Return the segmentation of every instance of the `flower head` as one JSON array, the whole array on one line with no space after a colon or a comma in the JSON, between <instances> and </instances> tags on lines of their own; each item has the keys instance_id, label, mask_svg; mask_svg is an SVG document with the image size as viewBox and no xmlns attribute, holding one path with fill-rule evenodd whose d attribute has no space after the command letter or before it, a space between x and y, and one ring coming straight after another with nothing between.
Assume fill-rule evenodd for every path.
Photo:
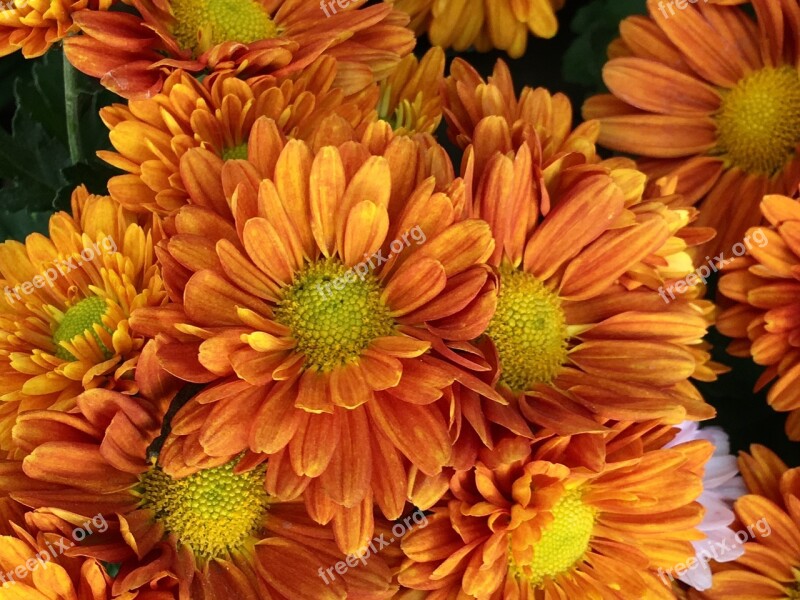
<instances>
[{"instance_id":1,"label":"flower head","mask_svg":"<svg viewBox=\"0 0 800 600\"><path fill-rule=\"evenodd\" d=\"M69 35L78 31L78 27L74 19L75 13L86 10L97 11L106 11L114 4L116 0L46 0L42 2L23 0L13 0L0 6L0 57L21 50L25 58L33 58L43 55L54 44L64 39Z\"/></svg>"},{"instance_id":2,"label":"flower head","mask_svg":"<svg viewBox=\"0 0 800 600\"><path fill-rule=\"evenodd\" d=\"M130 313L138 308L159 306L167 302L167 297L155 258L154 243L161 236L159 229L142 226L135 217L109 198L89 195L80 187L73 195L72 216L59 212L50 218L50 238L32 233L24 244L9 240L0 246L0 269L3 294L0 300L0 387L3 401L0 422L0 448L10 449L12 427L19 411L48 408L68 410L74 407L75 397L86 389L103 388L136 394L140 385L136 368L147 339L132 332L129 325Z\"/></svg>"},{"instance_id":3,"label":"flower head","mask_svg":"<svg viewBox=\"0 0 800 600\"><path fill-rule=\"evenodd\" d=\"M727 349L732 355L744 357L751 356L756 363L767 367L756 386L760 388L775 380L768 393L768 402L776 411L791 412L785 428L791 440L800 440L800 353L797 348L797 337L800 332L800 287L796 275L800 266L800 245L794 232L800 224L800 207L797 200L777 195L767 195L761 203L761 210L769 226L748 229L747 236L755 241L747 255L727 265L720 281L720 293L735 302L720 314L718 326L721 333L735 339Z\"/></svg>"},{"instance_id":4,"label":"flower head","mask_svg":"<svg viewBox=\"0 0 800 600\"><path fill-rule=\"evenodd\" d=\"M284 503L269 495L264 488L264 466L244 456L178 480L165 474L152 454L154 441L161 430L163 410L145 398L136 398L105 390L91 390L78 398L76 411L66 416L52 411L31 411L20 418L14 436L26 455L21 463L5 463L4 486L15 468L11 496L32 509L35 518L81 522L92 516L101 516L107 525L70 548L69 556L86 556L120 566L112 585L113 597L170 598L185 600L204 597L267 598L286 600L299 597L342 600L349 595L377 600L391 595L390 571L380 556L374 556L351 576L338 577L326 583L317 573L343 558L336 548L331 531L312 522L299 503ZM40 433L45 430L53 432L45 438Z\"/></svg>"},{"instance_id":5,"label":"flower head","mask_svg":"<svg viewBox=\"0 0 800 600\"><path fill-rule=\"evenodd\" d=\"M433 134L439 125L442 116L441 99L439 88L444 80L445 54L440 47L433 47L419 60L413 53L404 58L381 85L381 96L378 106L378 116L391 123L396 134L426 133Z\"/></svg>"},{"instance_id":6,"label":"flower head","mask_svg":"<svg viewBox=\"0 0 800 600\"><path fill-rule=\"evenodd\" d=\"M696 440L708 440L714 447L714 454L706 463L703 475L703 492L698 500L706 510L702 521L698 528L706 535L705 539L693 541L695 560L691 569L676 576L679 580L700 591L710 589L712 582L711 568L708 562L712 559L719 563L732 561L740 557L744 551L736 536L734 524L735 518L732 508L732 503L747 492L734 456L729 453L729 442L727 434L719 427L706 427L701 429L696 422L685 422L679 425L679 432L672 441L664 446L668 448Z\"/></svg>"},{"instance_id":7,"label":"flower head","mask_svg":"<svg viewBox=\"0 0 800 600\"><path fill-rule=\"evenodd\" d=\"M418 597L490 598L495 596L543 599L605 597L640 598L666 596L665 584L656 577L657 570L692 552L690 541L702 537L696 528L702 518L702 509L695 501L702 491L701 470L712 450L707 442L692 442L664 450L656 442L658 437L648 433L637 443L639 454L629 447L617 456L616 451L642 434L618 430L607 440L608 462L598 474L571 467L561 452L537 443L533 447L519 438L502 442L494 451L484 451L475 468L457 473L450 480L450 494L432 509L428 527L410 532L401 542L406 558L397 579L406 588L428 591Z\"/></svg>"},{"instance_id":8,"label":"flower head","mask_svg":"<svg viewBox=\"0 0 800 600\"><path fill-rule=\"evenodd\" d=\"M800 592L800 505L799 482L800 472L797 468L789 469L771 450L759 445L752 445L749 453L740 453L739 466L750 493L739 498L733 507L741 530L737 534L742 536L744 553L740 558L715 570L711 588L700 593L692 592L692 600L721 600L737 596L755 600L765 600L769 598L796 598Z\"/></svg>"},{"instance_id":9,"label":"flower head","mask_svg":"<svg viewBox=\"0 0 800 600\"><path fill-rule=\"evenodd\" d=\"M38 531L31 532L15 524L13 534L0 536L0 600L30 600L46 598L50 600L73 600L88 590L92 590L92 600L108 600L112 598L111 579L100 562L94 558L72 557L61 552L62 547L68 547L75 542L63 533ZM137 598L144 600L158 600L158 597L146 592ZM69 524L64 521L65 528L69 530Z\"/></svg>"},{"instance_id":10,"label":"flower head","mask_svg":"<svg viewBox=\"0 0 800 600\"><path fill-rule=\"evenodd\" d=\"M711 234L688 226L695 217L691 210L673 209L674 194L648 196L644 193L646 176L626 160L597 161L592 140L597 128L591 122L571 131L571 108L565 97L525 88L517 100L507 68L500 62L488 83L458 60L446 86L445 113L453 140L466 148L462 170L474 190L467 214L488 221L496 244L489 261L499 274L500 286L497 311L479 343L498 366L497 389L534 424L563 435L602 430L597 418L624 420L666 419L671 423L708 418L714 414L688 378L714 379L718 366L711 364L702 340L712 319L713 305L699 299L699 291L667 303L656 290L694 270L686 249Z\"/></svg>"},{"instance_id":11,"label":"flower head","mask_svg":"<svg viewBox=\"0 0 800 600\"><path fill-rule=\"evenodd\" d=\"M480 51L487 51L494 48L506 51L513 59L524 55L530 34L542 38L552 38L557 32L558 24L555 12L564 6L564 0L531 0L522 4L511 0L470 0L466 2L455 0L436 1L432 0L397 0L396 6L411 16L413 28L419 33L427 31L433 45L463 51L473 46Z\"/></svg>"},{"instance_id":12,"label":"flower head","mask_svg":"<svg viewBox=\"0 0 800 600\"><path fill-rule=\"evenodd\" d=\"M729 250L758 219L758 204L765 193L792 193L800 182L800 81L796 23L800 22L800 5L794 0L752 0L757 19L753 20L737 3L694 3L673 17L665 7L670 3L648 0L650 17L632 16L621 23L621 38L612 47L613 58L604 67L604 79L612 94L593 97L584 106L584 116L601 121L600 144L641 157L640 167L651 176L654 185L663 176L677 176L678 190L691 205L699 202L702 210L697 224L714 227L719 233L713 245L704 247L699 255Z\"/></svg>"},{"instance_id":13,"label":"flower head","mask_svg":"<svg viewBox=\"0 0 800 600\"><path fill-rule=\"evenodd\" d=\"M126 207L137 212L148 211L163 215L170 214L188 202L187 180L191 184L205 172L218 173L224 160L248 158L250 147L263 148L264 122L260 119L271 119L286 137L301 139L320 145L339 139L338 128L361 128L373 120L378 91L373 85L352 97L345 97L343 91L333 87L337 72L337 60L325 55L300 73L280 78L264 76L245 81L230 74L213 74L200 82L184 71L175 71L167 79L161 92L151 98L107 107L101 110L101 116L110 130L110 139L117 152L100 151L100 157L128 173L112 177L108 185L111 196ZM192 154L192 161L184 155L192 148L202 148L205 152Z\"/></svg>"},{"instance_id":14,"label":"flower head","mask_svg":"<svg viewBox=\"0 0 800 600\"><path fill-rule=\"evenodd\" d=\"M413 49L414 35L405 26L409 18L386 3L361 8L367 0L352 0L345 10L326 16L323 4L301 0L243 0L233 3L228 0L131 0L137 13L84 11L75 17L82 34L66 40L65 49L68 58L78 69L101 80L103 85L126 98L147 98L160 91L168 73L177 68L195 73L205 70L237 73L243 77L270 74L280 76L304 69L323 53L335 57L340 65L336 83L347 93L354 93L386 77L396 63Z\"/></svg>"},{"instance_id":15,"label":"flower head","mask_svg":"<svg viewBox=\"0 0 800 600\"><path fill-rule=\"evenodd\" d=\"M429 475L437 475L451 461L452 447L446 407L454 381L502 403L500 397L465 366L479 362L479 353L470 342L486 329L496 302L495 276L484 263L494 247L487 223L462 217L465 190L463 180L454 180L440 146L427 146L424 138L394 137L388 124L380 121L369 128L363 144L350 142L313 151L303 140L283 141L275 129L248 161L230 161L222 167L220 187L226 205L215 213L205 199L211 188L193 184L190 203L175 214L173 236L161 247L167 284L177 304L136 314L133 326L144 335L158 336L160 365L188 382L214 382L178 413L164 451L164 463L171 475L192 472L199 465L224 463L245 450L268 456L267 478L277 495L292 498L305 489L309 510L322 522L333 520L339 546L349 551L362 546L372 528L372 498L390 519L399 516L407 496L404 482L410 464Z\"/></svg>"}]
</instances>

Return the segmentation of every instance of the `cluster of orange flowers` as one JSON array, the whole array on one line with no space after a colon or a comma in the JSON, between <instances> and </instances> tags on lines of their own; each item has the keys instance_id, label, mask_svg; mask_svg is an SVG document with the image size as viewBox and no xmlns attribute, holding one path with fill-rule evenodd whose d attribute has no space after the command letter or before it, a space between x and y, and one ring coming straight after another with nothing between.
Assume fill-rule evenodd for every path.
<instances>
[{"instance_id":1,"label":"cluster of orange flowers","mask_svg":"<svg viewBox=\"0 0 800 600\"><path fill-rule=\"evenodd\" d=\"M542 89L516 90L503 61L486 80L459 57L446 69L442 47L414 57L415 29L442 46L524 52L529 34L554 36L559 0L401 0L325 10L313 0L47 0L15 3L0 15L0 54L40 55L61 39L69 62L127 100L101 110L114 150L99 155L121 173L108 181L108 197L75 190L71 212L52 216L49 233L0 247L0 555L0 600L543 600L795 598L800 594L800 474L760 445L735 462L723 441L696 426L716 414L693 383L714 381L726 368L712 360L706 334L712 325L734 340L729 351L764 365L770 405L789 414L787 434L800 441L800 152L800 1L751 0L755 16L728 0L698 2L671 16L649 0L650 15L625 19L603 74L611 94L590 98L576 128L569 99ZM716 305L694 272L709 257L756 233L765 241L724 266ZM706 565L697 555L704 542L749 526L750 537L735 555ZM458 164L434 136L443 120ZM598 156L596 142L632 158Z\"/></svg>"}]
</instances>

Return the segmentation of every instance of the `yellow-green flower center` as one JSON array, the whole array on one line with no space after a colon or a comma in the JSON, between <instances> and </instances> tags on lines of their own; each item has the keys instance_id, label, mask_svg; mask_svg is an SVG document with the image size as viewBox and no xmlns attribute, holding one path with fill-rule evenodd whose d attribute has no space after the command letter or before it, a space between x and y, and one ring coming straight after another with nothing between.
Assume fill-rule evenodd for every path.
<instances>
[{"instance_id":1,"label":"yellow-green flower center","mask_svg":"<svg viewBox=\"0 0 800 600\"><path fill-rule=\"evenodd\" d=\"M275 320L290 328L297 345L297 350L305 355L305 367L324 371L329 371L357 358L376 338L392 334L394 327L394 321L381 297L381 288L377 279L369 272L361 277L337 260L331 259L310 264L296 276L291 286L285 289L275 311Z\"/></svg>"},{"instance_id":2,"label":"yellow-green flower center","mask_svg":"<svg viewBox=\"0 0 800 600\"><path fill-rule=\"evenodd\" d=\"M568 337L566 320L558 296L532 275L519 270L501 268L500 289L496 312L486 332L495 344L500 358L501 381L515 392L530 390L534 385L552 381L566 362Z\"/></svg>"},{"instance_id":3,"label":"yellow-green flower center","mask_svg":"<svg viewBox=\"0 0 800 600\"><path fill-rule=\"evenodd\" d=\"M382 88L380 99L377 108L378 118L389 123L394 131L402 130L413 131L416 129L419 118L419 113L421 109L421 93L413 103L406 99L401 100L392 112L390 104L392 87L388 84Z\"/></svg>"},{"instance_id":4,"label":"yellow-green flower center","mask_svg":"<svg viewBox=\"0 0 800 600\"><path fill-rule=\"evenodd\" d=\"M262 528L269 504L269 497L264 488L265 466L240 474L234 474L234 468L238 459L221 466L201 471L183 479L174 479L155 466L141 476L140 494L142 507L150 509L155 513L155 519L163 524L167 532L175 533L181 544L189 546L196 556L204 558L227 557L230 551L239 547L254 533Z\"/></svg>"},{"instance_id":5,"label":"yellow-green flower center","mask_svg":"<svg viewBox=\"0 0 800 600\"><path fill-rule=\"evenodd\" d=\"M257 0L172 0L171 5L175 20L172 32L181 47L186 50L192 50L196 56L217 45L226 42L236 42L248 44L261 40L277 37L278 29L263 4Z\"/></svg>"},{"instance_id":6,"label":"yellow-green flower center","mask_svg":"<svg viewBox=\"0 0 800 600\"><path fill-rule=\"evenodd\" d=\"M721 108L717 116L717 148L715 152L724 156L729 166L737 166L749 173L771 175L780 170L790 156L794 155L800 140L800 76L795 68L787 66L775 69L769 68L758 71L741 80L732 90L725 92Z\"/></svg>"},{"instance_id":7,"label":"yellow-green flower center","mask_svg":"<svg viewBox=\"0 0 800 600\"><path fill-rule=\"evenodd\" d=\"M597 510L583 502L581 490L572 490L566 492L552 509L553 521L542 530L541 538L532 545L532 557L529 563L518 564L511 560L510 565L511 570L516 576L524 578L535 588L540 587L548 577L553 578L568 571L582 560L588 548L596 520Z\"/></svg>"},{"instance_id":8,"label":"yellow-green flower center","mask_svg":"<svg viewBox=\"0 0 800 600\"><path fill-rule=\"evenodd\" d=\"M110 358L114 354L103 343L98 335L94 330L94 325L99 325L110 333L114 333L102 323L102 316L106 313L107 303L103 298L92 296L78 302L66 311L63 318L56 328L52 339L57 348L55 355L59 358L66 361L73 361L77 359L67 349L61 346L61 342L69 342L77 336L88 333L93 335L106 359Z\"/></svg>"},{"instance_id":9,"label":"yellow-green flower center","mask_svg":"<svg viewBox=\"0 0 800 600\"><path fill-rule=\"evenodd\" d=\"M227 160L237 159L246 160L248 157L248 144L249 143L245 142L234 147L225 148L222 153L222 159Z\"/></svg>"}]
</instances>

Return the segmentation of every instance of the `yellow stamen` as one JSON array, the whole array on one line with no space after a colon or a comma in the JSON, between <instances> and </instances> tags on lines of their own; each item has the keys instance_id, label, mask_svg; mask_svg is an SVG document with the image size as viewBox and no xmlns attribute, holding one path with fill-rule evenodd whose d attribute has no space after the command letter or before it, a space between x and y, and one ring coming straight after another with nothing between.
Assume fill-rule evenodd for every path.
<instances>
[{"instance_id":1,"label":"yellow stamen","mask_svg":"<svg viewBox=\"0 0 800 600\"><path fill-rule=\"evenodd\" d=\"M795 154L797 146L800 142L800 76L795 68L787 66L775 69L769 68L758 71L741 80L733 89L725 93L722 106L717 116L717 129L718 137L716 153L724 157L729 166L737 166L749 173L767 175L772 175L781 169L789 158Z\"/></svg>"},{"instance_id":2,"label":"yellow stamen","mask_svg":"<svg viewBox=\"0 0 800 600\"><path fill-rule=\"evenodd\" d=\"M230 551L239 547L255 532L261 528L268 508L269 498L264 488L265 466L242 474L234 474L234 468L239 459L222 466L201 471L184 479L174 479L155 466L141 476L140 492L143 507L154 511L156 519L165 525L165 531L175 533L181 544L188 545L197 556L205 558L226 557Z\"/></svg>"},{"instance_id":3,"label":"yellow stamen","mask_svg":"<svg viewBox=\"0 0 800 600\"><path fill-rule=\"evenodd\" d=\"M531 546L532 559L524 564L517 564L511 556L510 565L511 571L518 577L524 578L535 588L541 587L546 578L553 578L568 571L581 561L588 549L595 523L597 510L583 502L581 490L568 490L552 509L553 521L542 530L541 538Z\"/></svg>"},{"instance_id":4,"label":"yellow stamen","mask_svg":"<svg viewBox=\"0 0 800 600\"><path fill-rule=\"evenodd\" d=\"M394 322L381 298L381 287L375 276L368 272L362 279L337 260L331 259L308 265L305 270L296 276L292 285L284 290L283 295L275 311L275 320L290 328L297 343L297 350L305 355L307 368L329 371L357 358L378 337L390 335L394 328Z\"/></svg>"},{"instance_id":5,"label":"yellow stamen","mask_svg":"<svg viewBox=\"0 0 800 600\"><path fill-rule=\"evenodd\" d=\"M181 48L193 51L195 55L199 55L216 45L226 42L236 42L248 44L261 40L277 37L279 30L262 3L257 0L172 0L171 5L175 20L172 31Z\"/></svg>"},{"instance_id":6,"label":"yellow stamen","mask_svg":"<svg viewBox=\"0 0 800 600\"><path fill-rule=\"evenodd\" d=\"M248 144L249 143L245 142L234 147L229 148L225 148L222 153L222 159L227 160L237 159L246 160L248 157Z\"/></svg>"},{"instance_id":7,"label":"yellow stamen","mask_svg":"<svg viewBox=\"0 0 800 600\"><path fill-rule=\"evenodd\" d=\"M501 365L501 381L515 391L525 391L540 383L551 383L566 362L568 337L566 321L558 296L532 275L518 270L502 267L500 290L496 312L486 332L497 347Z\"/></svg>"}]
</instances>

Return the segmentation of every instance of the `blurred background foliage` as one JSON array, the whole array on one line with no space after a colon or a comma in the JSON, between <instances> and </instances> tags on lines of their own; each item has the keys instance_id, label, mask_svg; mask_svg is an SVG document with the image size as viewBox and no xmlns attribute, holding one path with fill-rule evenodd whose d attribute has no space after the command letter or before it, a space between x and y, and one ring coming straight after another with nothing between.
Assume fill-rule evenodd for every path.
<instances>
[{"instance_id":1,"label":"blurred background foliage","mask_svg":"<svg viewBox=\"0 0 800 600\"><path fill-rule=\"evenodd\" d=\"M94 156L97 150L110 148L107 132L98 115L99 108L121 100L105 90L95 81L78 74L78 113L82 152L76 162L70 157L65 118L63 59L60 49L55 48L43 58L28 61L16 54L0 59L0 233L0 239L22 239L33 231L46 233L48 216L58 210L68 210L70 193L77 185L84 184L94 193L106 193L105 182L114 171ZM567 94L573 102L575 123L580 121L580 106L588 96L604 90L602 71L608 45L617 35L619 22L631 14L646 14L645 0L567 0L566 7L559 13L560 31L551 41L531 37L525 57L512 61L502 52L458 54L470 62L484 76L489 75L496 61L501 58L509 63L518 90L525 86L542 87ZM729 433L733 450L747 449L752 442L771 446L789 465L800 465L799 444L788 441L784 432L785 416L767 407L764 391L756 395L751 391L762 369L748 360L734 359L725 353L726 339L713 330L710 339L714 346L714 359L730 366L732 370L715 383L699 385L705 397L718 409L718 418L713 422ZM423 37L418 46L419 56L430 46ZM713 281L709 293L714 295ZM444 133L439 138L446 144ZM449 51L449 59L457 55Z\"/></svg>"}]
</instances>

